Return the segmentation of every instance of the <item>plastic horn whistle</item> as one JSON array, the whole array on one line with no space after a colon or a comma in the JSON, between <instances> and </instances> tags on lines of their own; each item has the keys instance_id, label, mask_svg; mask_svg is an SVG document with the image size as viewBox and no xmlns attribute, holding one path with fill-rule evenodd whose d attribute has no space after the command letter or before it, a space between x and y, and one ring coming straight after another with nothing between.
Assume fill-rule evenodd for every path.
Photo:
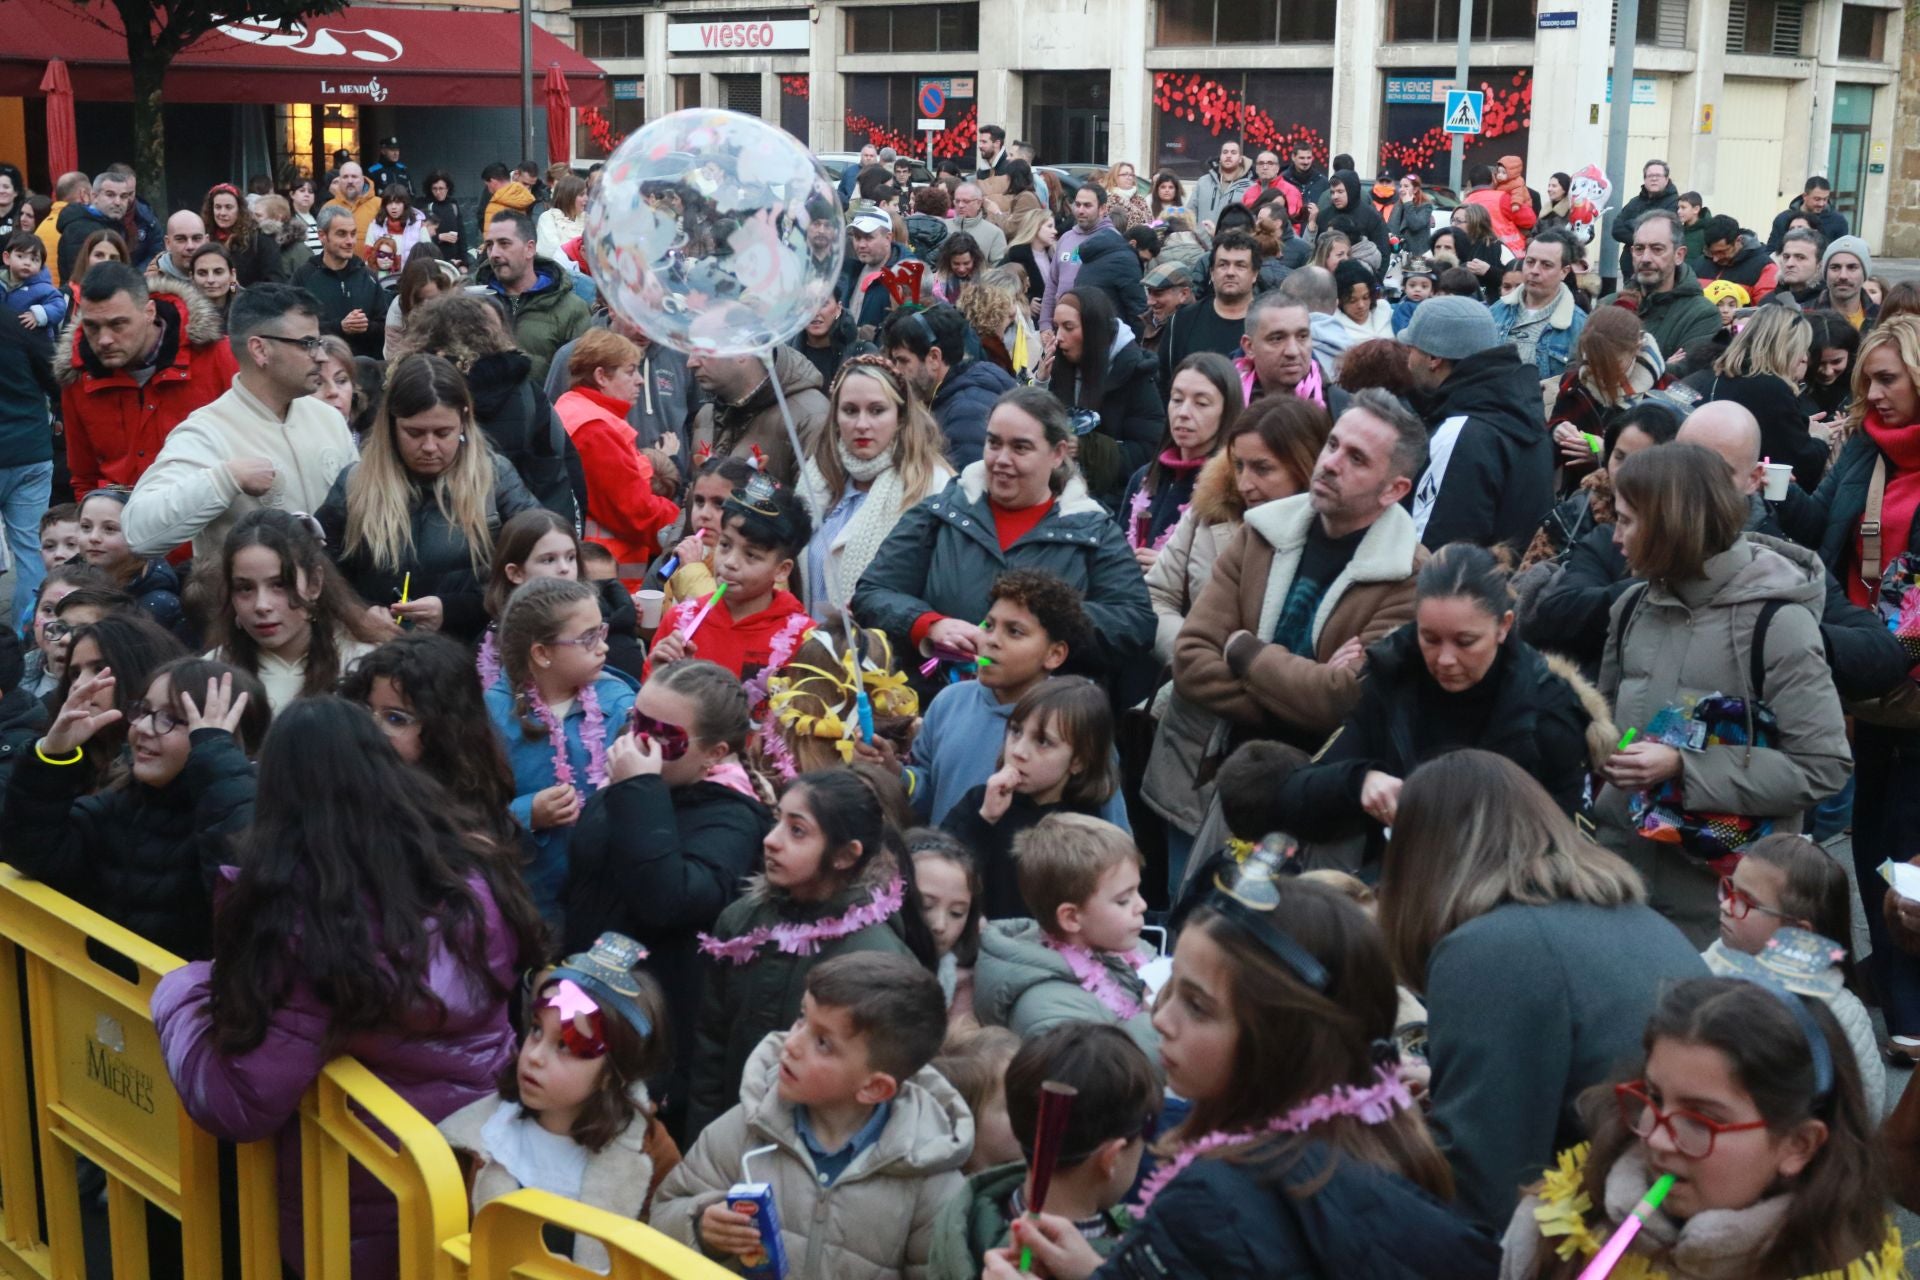
<instances>
[{"instance_id":1,"label":"plastic horn whistle","mask_svg":"<svg viewBox=\"0 0 1920 1280\"><path fill-rule=\"evenodd\" d=\"M1054 1081L1046 1081L1042 1083L1029 1174L1028 1216L1032 1220L1041 1214L1060 1153L1060 1147L1077 1093L1077 1088ZM1020 1268L1022 1273L1031 1272L1031 1247L1023 1247Z\"/></svg>"},{"instance_id":2,"label":"plastic horn whistle","mask_svg":"<svg viewBox=\"0 0 1920 1280\"><path fill-rule=\"evenodd\" d=\"M1629 727L1622 736L1616 749L1623 751L1629 747L1637 737L1638 731L1637 727Z\"/></svg>"},{"instance_id":3,"label":"plastic horn whistle","mask_svg":"<svg viewBox=\"0 0 1920 1280\"><path fill-rule=\"evenodd\" d=\"M708 600L693 617L681 633L683 640L690 640L709 614L726 593L727 585L723 580Z\"/></svg>"},{"instance_id":4,"label":"plastic horn whistle","mask_svg":"<svg viewBox=\"0 0 1920 1280\"><path fill-rule=\"evenodd\" d=\"M872 706L860 674L860 660L855 628L850 612L843 612L842 619L846 633L848 652L853 668L857 712L862 740L870 746L874 739L874 726ZM848 608L852 605L849 599Z\"/></svg>"},{"instance_id":5,"label":"plastic horn whistle","mask_svg":"<svg viewBox=\"0 0 1920 1280\"><path fill-rule=\"evenodd\" d=\"M1579 1276L1579 1280L1602 1280L1611 1273L1645 1222L1663 1201L1675 1183L1675 1175L1667 1174L1661 1177L1635 1207Z\"/></svg>"},{"instance_id":6,"label":"plastic horn whistle","mask_svg":"<svg viewBox=\"0 0 1920 1280\"><path fill-rule=\"evenodd\" d=\"M676 553L660 566L658 572L660 579L664 582L672 577L673 573L680 567L680 558ZM692 535L695 540L703 539L706 529L699 529Z\"/></svg>"}]
</instances>

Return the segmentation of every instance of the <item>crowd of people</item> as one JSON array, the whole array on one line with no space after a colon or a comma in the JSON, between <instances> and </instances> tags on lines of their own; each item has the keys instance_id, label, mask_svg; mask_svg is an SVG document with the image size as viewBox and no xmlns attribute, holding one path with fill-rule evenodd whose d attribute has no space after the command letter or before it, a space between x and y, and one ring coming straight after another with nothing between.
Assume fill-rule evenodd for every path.
<instances>
[{"instance_id":1,"label":"crowd of people","mask_svg":"<svg viewBox=\"0 0 1920 1280\"><path fill-rule=\"evenodd\" d=\"M683 356L600 303L580 228L598 173L490 164L470 201L442 169L414 188L394 137L371 164L222 185L161 220L126 167L60 177L49 200L1 164L0 442L13 615L0 631L0 858L187 960L152 995L168 1072L191 1117L224 1140L279 1139L284 1254L300 1264L298 1102L331 1056L350 1052L437 1125L468 1166L474 1205L532 1186L616 1211L739 1269L781 1252L790 1277L1575 1277L1637 1215L1627 1276L1904 1276L1893 1204L1920 1205L1920 1093L1888 1112L1888 1073L1920 1062L1920 908L1881 869L1919 855L1905 802L1920 782L1920 290L1879 286L1820 177L1759 235L1649 165L1605 246L1575 234L1564 173L1536 194L1513 156L1452 194L1229 142L1197 183L1123 164L1078 181L988 124L975 166L946 161L920 186L911 161L871 147L844 174L847 256L834 298L770 358ZM392 1202L354 1200L353 1275L397 1274ZM781 1234L732 1187L768 1183ZM1848 855L1872 948L1854 955Z\"/></svg>"}]
</instances>

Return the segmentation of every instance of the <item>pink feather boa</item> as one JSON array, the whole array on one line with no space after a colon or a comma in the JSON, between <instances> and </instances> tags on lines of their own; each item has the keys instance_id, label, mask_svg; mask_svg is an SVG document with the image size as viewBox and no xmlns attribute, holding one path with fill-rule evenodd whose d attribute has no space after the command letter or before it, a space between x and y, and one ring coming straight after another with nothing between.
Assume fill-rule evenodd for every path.
<instances>
[{"instance_id":1,"label":"pink feather boa","mask_svg":"<svg viewBox=\"0 0 1920 1280\"><path fill-rule=\"evenodd\" d=\"M1061 956L1082 989L1095 996L1105 1008L1121 1021L1131 1020L1142 1012L1144 1005L1125 990L1109 966L1089 948L1061 942L1046 936L1043 944ZM1135 952L1121 953L1121 958L1137 970L1144 962Z\"/></svg>"},{"instance_id":2,"label":"pink feather boa","mask_svg":"<svg viewBox=\"0 0 1920 1280\"><path fill-rule=\"evenodd\" d=\"M904 879L896 875L886 886L875 890L867 902L852 907L839 916L808 923L785 923L760 927L729 939L722 939L703 933L699 935L700 950L708 956L737 965L750 964L768 942L776 944L778 950L790 955L807 956L817 954L822 944L850 936L866 928L885 922L901 909L904 899Z\"/></svg>"}]
</instances>

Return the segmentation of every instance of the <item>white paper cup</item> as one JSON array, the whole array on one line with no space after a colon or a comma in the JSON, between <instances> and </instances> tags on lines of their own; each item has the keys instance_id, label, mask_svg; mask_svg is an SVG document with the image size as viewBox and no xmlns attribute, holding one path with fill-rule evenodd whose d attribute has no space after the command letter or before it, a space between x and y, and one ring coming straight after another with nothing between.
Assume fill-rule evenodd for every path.
<instances>
[{"instance_id":1,"label":"white paper cup","mask_svg":"<svg viewBox=\"0 0 1920 1280\"><path fill-rule=\"evenodd\" d=\"M1793 470L1790 465L1767 463L1765 467L1765 477L1763 493L1766 500L1776 502L1785 498L1793 481Z\"/></svg>"},{"instance_id":2,"label":"white paper cup","mask_svg":"<svg viewBox=\"0 0 1920 1280\"><path fill-rule=\"evenodd\" d=\"M641 624L644 629L652 630L657 628L661 620L664 608L665 591L654 589L642 589L634 594L641 614Z\"/></svg>"}]
</instances>

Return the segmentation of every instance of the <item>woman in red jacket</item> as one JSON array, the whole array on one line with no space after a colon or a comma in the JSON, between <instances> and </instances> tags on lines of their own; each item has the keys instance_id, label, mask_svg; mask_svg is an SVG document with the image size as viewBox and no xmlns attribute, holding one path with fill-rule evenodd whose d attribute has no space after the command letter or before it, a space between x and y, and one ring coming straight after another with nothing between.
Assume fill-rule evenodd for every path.
<instances>
[{"instance_id":1,"label":"woman in red jacket","mask_svg":"<svg viewBox=\"0 0 1920 1280\"><path fill-rule=\"evenodd\" d=\"M636 446L636 434L626 419L639 388L639 349L630 341L609 330L591 329L575 343L568 367L571 387L553 406L581 459L589 492L584 537L605 545L615 556L618 575L630 590L636 590L660 547L659 533L680 516L676 502L655 492L653 467Z\"/></svg>"}]
</instances>

